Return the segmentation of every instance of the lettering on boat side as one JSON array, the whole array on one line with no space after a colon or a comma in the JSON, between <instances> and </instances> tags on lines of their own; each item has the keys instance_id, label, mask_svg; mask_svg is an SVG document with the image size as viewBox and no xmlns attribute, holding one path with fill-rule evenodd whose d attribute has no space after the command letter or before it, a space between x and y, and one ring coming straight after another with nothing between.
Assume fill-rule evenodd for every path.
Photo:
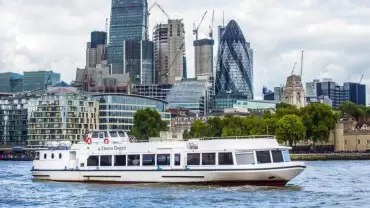
<instances>
[{"instance_id":1,"label":"lettering on boat side","mask_svg":"<svg viewBox=\"0 0 370 208\"><path fill-rule=\"evenodd\" d=\"M122 147L118 146L110 147L106 147L102 146L104 147L98 148L99 152L101 150L102 151L117 150L119 151L126 150L126 147L124 146Z\"/></svg>"}]
</instances>

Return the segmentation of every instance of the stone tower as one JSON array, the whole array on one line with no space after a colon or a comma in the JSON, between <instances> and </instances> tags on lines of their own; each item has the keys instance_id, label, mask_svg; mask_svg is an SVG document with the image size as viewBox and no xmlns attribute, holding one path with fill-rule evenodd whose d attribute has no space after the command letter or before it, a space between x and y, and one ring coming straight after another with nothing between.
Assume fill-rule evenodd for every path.
<instances>
[{"instance_id":1,"label":"stone tower","mask_svg":"<svg viewBox=\"0 0 370 208\"><path fill-rule=\"evenodd\" d=\"M304 88L302 82L301 77L297 75L292 75L287 78L287 81L283 91L283 93L282 102L299 107L304 107L306 103L306 97Z\"/></svg>"}]
</instances>

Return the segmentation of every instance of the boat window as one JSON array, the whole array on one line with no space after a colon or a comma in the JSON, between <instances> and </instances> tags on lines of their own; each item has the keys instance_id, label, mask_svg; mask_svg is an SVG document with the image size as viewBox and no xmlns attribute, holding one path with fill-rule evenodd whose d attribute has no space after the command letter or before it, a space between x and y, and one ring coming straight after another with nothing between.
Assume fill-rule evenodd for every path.
<instances>
[{"instance_id":1,"label":"boat window","mask_svg":"<svg viewBox=\"0 0 370 208\"><path fill-rule=\"evenodd\" d=\"M157 165L169 166L171 164L170 161L170 154L158 154L157 157Z\"/></svg>"},{"instance_id":2,"label":"boat window","mask_svg":"<svg viewBox=\"0 0 370 208\"><path fill-rule=\"evenodd\" d=\"M59 153L59 159L62 159L62 153Z\"/></svg>"},{"instance_id":3,"label":"boat window","mask_svg":"<svg viewBox=\"0 0 370 208\"><path fill-rule=\"evenodd\" d=\"M47 154L45 153L44 155L44 159L47 159Z\"/></svg>"},{"instance_id":4,"label":"boat window","mask_svg":"<svg viewBox=\"0 0 370 208\"><path fill-rule=\"evenodd\" d=\"M144 155L143 156L142 161L142 165L145 166L155 166L155 154L146 154Z\"/></svg>"},{"instance_id":5,"label":"boat window","mask_svg":"<svg viewBox=\"0 0 370 208\"><path fill-rule=\"evenodd\" d=\"M140 166L140 155L128 155L128 166Z\"/></svg>"},{"instance_id":6,"label":"boat window","mask_svg":"<svg viewBox=\"0 0 370 208\"><path fill-rule=\"evenodd\" d=\"M107 133L105 132L99 132L99 138L106 138L107 137Z\"/></svg>"},{"instance_id":7,"label":"boat window","mask_svg":"<svg viewBox=\"0 0 370 208\"><path fill-rule=\"evenodd\" d=\"M233 157L231 152L224 152L222 153L218 153L218 164L221 165L233 165Z\"/></svg>"},{"instance_id":8,"label":"boat window","mask_svg":"<svg viewBox=\"0 0 370 208\"><path fill-rule=\"evenodd\" d=\"M87 160L87 166L98 166L99 162L99 157L97 156L89 156Z\"/></svg>"},{"instance_id":9,"label":"boat window","mask_svg":"<svg viewBox=\"0 0 370 208\"><path fill-rule=\"evenodd\" d=\"M99 138L99 132L94 131L93 133L92 131L92 136L90 137L95 138Z\"/></svg>"},{"instance_id":10,"label":"boat window","mask_svg":"<svg viewBox=\"0 0 370 208\"><path fill-rule=\"evenodd\" d=\"M202 165L215 165L216 163L215 159L216 155L215 153L202 153Z\"/></svg>"},{"instance_id":11,"label":"boat window","mask_svg":"<svg viewBox=\"0 0 370 208\"><path fill-rule=\"evenodd\" d=\"M253 152L238 152L236 153L235 153L237 165L246 165L255 164L255 161Z\"/></svg>"},{"instance_id":12,"label":"boat window","mask_svg":"<svg viewBox=\"0 0 370 208\"><path fill-rule=\"evenodd\" d=\"M125 137L125 135L123 131L118 131L119 138L120 137Z\"/></svg>"},{"instance_id":13,"label":"boat window","mask_svg":"<svg viewBox=\"0 0 370 208\"><path fill-rule=\"evenodd\" d=\"M112 166L112 156L110 155L106 155L104 156L100 156L100 166Z\"/></svg>"},{"instance_id":14,"label":"boat window","mask_svg":"<svg viewBox=\"0 0 370 208\"><path fill-rule=\"evenodd\" d=\"M180 166L181 164L181 154L177 153L176 155L175 153L175 166Z\"/></svg>"},{"instance_id":15,"label":"boat window","mask_svg":"<svg viewBox=\"0 0 370 208\"><path fill-rule=\"evenodd\" d=\"M113 131L110 131L109 133L111 137L118 137L118 136L117 132Z\"/></svg>"},{"instance_id":16,"label":"boat window","mask_svg":"<svg viewBox=\"0 0 370 208\"><path fill-rule=\"evenodd\" d=\"M270 151L256 151L257 161L257 163L271 163Z\"/></svg>"},{"instance_id":17,"label":"boat window","mask_svg":"<svg viewBox=\"0 0 370 208\"><path fill-rule=\"evenodd\" d=\"M187 156L187 165L200 165L200 153L188 153Z\"/></svg>"},{"instance_id":18,"label":"boat window","mask_svg":"<svg viewBox=\"0 0 370 208\"><path fill-rule=\"evenodd\" d=\"M114 166L126 166L126 155L115 155L114 164Z\"/></svg>"},{"instance_id":19,"label":"boat window","mask_svg":"<svg viewBox=\"0 0 370 208\"><path fill-rule=\"evenodd\" d=\"M285 162L290 162L291 160L289 152L289 150L283 150L282 153L283 153L283 157Z\"/></svg>"},{"instance_id":20,"label":"boat window","mask_svg":"<svg viewBox=\"0 0 370 208\"><path fill-rule=\"evenodd\" d=\"M281 151L279 150L274 150L272 151L271 151L273 159L274 164L275 163L284 162L283 156Z\"/></svg>"},{"instance_id":21,"label":"boat window","mask_svg":"<svg viewBox=\"0 0 370 208\"><path fill-rule=\"evenodd\" d=\"M35 160L39 160L40 158L40 152L36 152L35 159Z\"/></svg>"},{"instance_id":22,"label":"boat window","mask_svg":"<svg viewBox=\"0 0 370 208\"><path fill-rule=\"evenodd\" d=\"M51 159L54 159L54 153L51 154Z\"/></svg>"}]
</instances>

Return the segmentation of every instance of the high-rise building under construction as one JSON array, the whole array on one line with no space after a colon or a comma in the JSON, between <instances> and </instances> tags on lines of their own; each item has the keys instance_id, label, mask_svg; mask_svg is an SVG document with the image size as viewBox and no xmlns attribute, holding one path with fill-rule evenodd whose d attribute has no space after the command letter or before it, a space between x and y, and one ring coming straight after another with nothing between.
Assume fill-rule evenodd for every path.
<instances>
[{"instance_id":1,"label":"high-rise building under construction","mask_svg":"<svg viewBox=\"0 0 370 208\"><path fill-rule=\"evenodd\" d=\"M159 24L155 26L153 34L153 39L155 51L155 58L156 78L156 82L160 84L172 84L182 79L187 76L184 71L185 65L184 63L185 59L185 35L184 24L181 19L169 19L167 24Z\"/></svg>"}]
</instances>

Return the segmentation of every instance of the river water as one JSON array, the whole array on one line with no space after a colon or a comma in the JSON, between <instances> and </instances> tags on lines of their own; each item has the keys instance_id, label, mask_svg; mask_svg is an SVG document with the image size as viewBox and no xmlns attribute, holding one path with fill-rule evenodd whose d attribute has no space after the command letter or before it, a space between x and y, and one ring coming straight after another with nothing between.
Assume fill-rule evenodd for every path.
<instances>
[{"instance_id":1,"label":"river water","mask_svg":"<svg viewBox=\"0 0 370 208\"><path fill-rule=\"evenodd\" d=\"M0 161L0 207L130 207L232 207L319 207L370 207L369 199L370 187L370 170L368 161L327 161L307 162L307 169L299 176L290 182L287 187L279 188L246 186L229 188L223 187L207 187L163 185L107 185L72 183L62 183L33 181L30 172L33 162L10 162Z\"/></svg>"}]
</instances>

